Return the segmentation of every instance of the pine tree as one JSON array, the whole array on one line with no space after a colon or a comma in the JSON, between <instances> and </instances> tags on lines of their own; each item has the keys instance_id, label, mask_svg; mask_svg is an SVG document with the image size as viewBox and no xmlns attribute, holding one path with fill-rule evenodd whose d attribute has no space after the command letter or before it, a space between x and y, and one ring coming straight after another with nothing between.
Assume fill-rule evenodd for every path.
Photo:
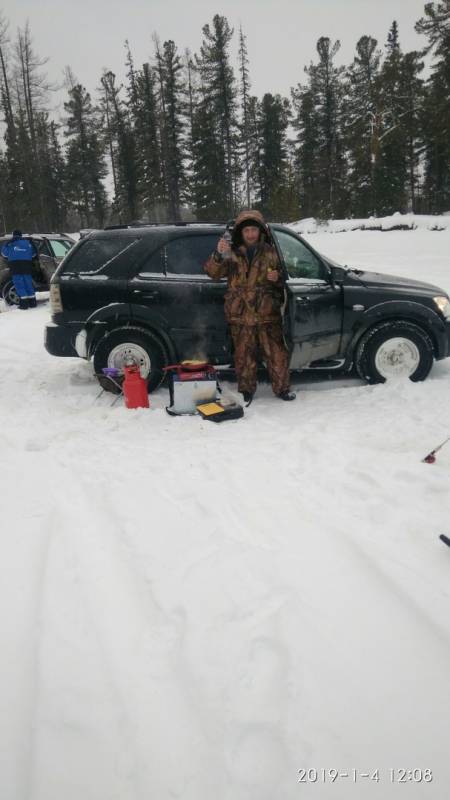
<instances>
[{"instance_id":1,"label":"pine tree","mask_svg":"<svg viewBox=\"0 0 450 800\"><path fill-rule=\"evenodd\" d=\"M235 213L237 201L235 193L236 175L239 170L238 137L235 79L228 52L233 33L225 17L215 14L211 27L208 23L203 28L204 37L197 62L201 80L200 99L196 125L199 132L203 129L198 124L208 123L213 128L206 132L208 146L212 151L201 156L196 142L195 149L197 157L196 166L197 178L207 191L205 197L209 195L215 213L221 219Z\"/></svg>"},{"instance_id":2,"label":"pine tree","mask_svg":"<svg viewBox=\"0 0 450 800\"><path fill-rule=\"evenodd\" d=\"M317 199L313 207L314 213L321 217L326 218L343 215L347 207L348 197L346 186L346 168L343 135L343 106L344 90L343 79L344 67L335 67L334 60L340 48L340 42L331 43L329 37L322 37L317 41L318 63L305 68L308 78L308 84L305 88L299 85L293 93L297 114L295 123L298 131L298 157L300 158L305 145L315 147L316 152L311 167L301 160L300 171L310 172L307 181L315 180L316 184L314 195ZM305 111L308 105L312 115L310 121L305 119Z\"/></svg>"},{"instance_id":3,"label":"pine tree","mask_svg":"<svg viewBox=\"0 0 450 800\"><path fill-rule=\"evenodd\" d=\"M168 147L168 139L166 127L167 120L166 113L165 87L163 57L162 50L158 36L155 34L153 38L155 47L155 74L157 78L158 130L161 159L161 166L164 206L165 206L164 212L166 221L169 219L168 214L168 192L167 169Z\"/></svg>"},{"instance_id":4,"label":"pine tree","mask_svg":"<svg viewBox=\"0 0 450 800\"><path fill-rule=\"evenodd\" d=\"M33 49L30 30L28 24L23 30L19 29L13 53L9 42L7 21L0 15L0 93L5 125L4 132L5 152L2 164L2 200L4 223L12 227L19 225L27 230L41 230L50 221L42 194L41 150L39 145L38 128L42 130L42 121L50 87L41 69L45 62L37 57Z\"/></svg>"},{"instance_id":5,"label":"pine tree","mask_svg":"<svg viewBox=\"0 0 450 800\"><path fill-rule=\"evenodd\" d=\"M317 144L318 129L319 125L313 92L309 88L300 86L291 90L295 116L292 124L297 133L294 162L299 191L299 200L302 217L309 217L314 216L318 213L320 205L320 195L319 178L320 168Z\"/></svg>"},{"instance_id":6,"label":"pine tree","mask_svg":"<svg viewBox=\"0 0 450 800\"><path fill-rule=\"evenodd\" d=\"M0 57L1 73L0 80L1 106L4 117L5 128L4 137L6 148L1 157L0 200L1 206L0 210L4 232L16 224L16 220L22 217L19 195L20 189L21 163L21 155L18 147L16 125L13 110L11 83L10 52L7 20L0 13Z\"/></svg>"},{"instance_id":7,"label":"pine tree","mask_svg":"<svg viewBox=\"0 0 450 800\"><path fill-rule=\"evenodd\" d=\"M135 142L134 153L136 176L137 205L144 219L160 220L158 205L163 199L164 189L161 182L160 165L160 151L157 126L157 102L155 88L155 79L153 71L148 63L143 64L140 70L136 71L129 43L127 40L125 44L127 56L126 60L127 70L127 84L126 89L128 98L127 105L129 120ZM112 140L111 119L107 120L108 138L110 142L111 161L114 165L114 154ZM105 97L105 111L109 111L109 104ZM114 175L115 189L117 189L117 175Z\"/></svg>"},{"instance_id":8,"label":"pine tree","mask_svg":"<svg viewBox=\"0 0 450 800\"><path fill-rule=\"evenodd\" d=\"M198 71L190 50L186 49L184 54L185 84L186 129L185 134L186 164L185 162L186 188L186 201L190 207L195 206L195 195L194 184L195 178L193 153L194 149L195 127L195 114L196 108L199 102L199 80Z\"/></svg>"},{"instance_id":9,"label":"pine tree","mask_svg":"<svg viewBox=\"0 0 450 800\"><path fill-rule=\"evenodd\" d=\"M46 231L62 231L66 227L67 217L65 166L61 145L58 138L58 127L54 121L49 121L47 112L38 115L37 124L37 132L41 166L41 191L46 220Z\"/></svg>"},{"instance_id":10,"label":"pine tree","mask_svg":"<svg viewBox=\"0 0 450 800\"><path fill-rule=\"evenodd\" d=\"M249 108L251 83L250 85L249 66L246 38L241 27L239 33L239 63L240 83L239 90L241 105L241 112L240 131L241 147L243 154L243 168L245 184L246 207L251 208L251 129L250 109Z\"/></svg>"},{"instance_id":11,"label":"pine tree","mask_svg":"<svg viewBox=\"0 0 450 800\"><path fill-rule=\"evenodd\" d=\"M376 194L377 145L375 133L379 124L380 107L379 88L379 74L381 55L376 40L369 36L363 36L358 41L356 47L357 53L347 73L348 94L345 106L345 136L349 167L350 209L352 216L361 217L375 213L377 205Z\"/></svg>"},{"instance_id":12,"label":"pine tree","mask_svg":"<svg viewBox=\"0 0 450 800\"><path fill-rule=\"evenodd\" d=\"M397 23L394 21L389 32L386 47L386 56L380 72L380 88L381 124L376 144L377 164L377 193L376 212L382 215L406 210L407 148L403 125L403 120L405 113L405 97L403 93L403 58L400 46Z\"/></svg>"},{"instance_id":13,"label":"pine tree","mask_svg":"<svg viewBox=\"0 0 450 800\"><path fill-rule=\"evenodd\" d=\"M407 192L408 198L408 206L414 214L421 210L420 185L421 156L424 148L423 115L423 108L425 97L425 90L424 83L420 75L424 68L424 64L418 52L412 50L403 56L401 68L401 89L404 110L402 120L402 127L406 148Z\"/></svg>"},{"instance_id":14,"label":"pine tree","mask_svg":"<svg viewBox=\"0 0 450 800\"><path fill-rule=\"evenodd\" d=\"M295 154L292 149L292 142L289 142L287 163L285 167L283 184L279 184L275 190L273 198L274 214L275 218L280 222L291 222L299 219L300 215L300 197L298 176L296 168L296 161Z\"/></svg>"},{"instance_id":15,"label":"pine tree","mask_svg":"<svg viewBox=\"0 0 450 800\"><path fill-rule=\"evenodd\" d=\"M250 96L248 102L249 138L250 179L252 188L253 196L260 197L263 190L262 153L261 152L262 140L260 102L256 96Z\"/></svg>"},{"instance_id":16,"label":"pine tree","mask_svg":"<svg viewBox=\"0 0 450 800\"><path fill-rule=\"evenodd\" d=\"M101 100L102 114L102 119L105 137L105 144L108 150L113 184L113 197L117 198L119 194L118 177L118 166L116 162L117 158L115 136L115 130L113 124L113 117L108 88L102 83L102 89L103 91Z\"/></svg>"},{"instance_id":17,"label":"pine tree","mask_svg":"<svg viewBox=\"0 0 450 800\"><path fill-rule=\"evenodd\" d=\"M39 114L45 112L45 106L48 101L48 93L53 88L42 71L42 67L47 63L47 59L40 59L35 52L33 46L30 28L27 21L24 29L18 30L15 48L16 54L16 85L17 103L19 110L21 130L20 135L29 161L24 169L29 197L29 207L35 230L44 229L46 220L46 212L40 188L42 179L42 168L38 143L38 133L37 129Z\"/></svg>"},{"instance_id":18,"label":"pine tree","mask_svg":"<svg viewBox=\"0 0 450 800\"><path fill-rule=\"evenodd\" d=\"M163 147L165 166L165 178L168 206L168 215L170 220L178 221L181 217L180 210L183 197L185 179L184 168L184 156L182 139L184 128L184 110L183 95L185 91L182 80L184 68L174 42L170 40L163 43L163 52L157 52L161 91L161 106L163 138Z\"/></svg>"},{"instance_id":19,"label":"pine tree","mask_svg":"<svg viewBox=\"0 0 450 800\"><path fill-rule=\"evenodd\" d=\"M16 80L15 87L15 120L13 136L7 138L9 163L11 167L10 175L11 179L10 188L10 194L15 217L13 224L15 227L20 219L20 226L29 231L37 231L42 230L42 206L40 201L38 176L34 170L34 163L32 143L30 138L26 114L22 104L21 93Z\"/></svg>"},{"instance_id":20,"label":"pine tree","mask_svg":"<svg viewBox=\"0 0 450 800\"><path fill-rule=\"evenodd\" d=\"M127 88L128 100L128 106L129 110L134 117L136 117L138 106L138 97L137 74L135 69L129 41L125 40L127 74L128 82Z\"/></svg>"},{"instance_id":21,"label":"pine tree","mask_svg":"<svg viewBox=\"0 0 450 800\"><path fill-rule=\"evenodd\" d=\"M107 172L104 156L104 140L99 134L101 127L101 121L99 110L93 106L90 95L82 85L75 83L69 91L69 99L64 105L67 116L65 123L66 147L66 197L71 208L76 212L81 227L103 226L105 219L107 207L106 191L103 182Z\"/></svg>"},{"instance_id":22,"label":"pine tree","mask_svg":"<svg viewBox=\"0 0 450 800\"><path fill-rule=\"evenodd\" d=\"M284 188L287 174L287 130L290 118L290 112L289 101L279 95L265 93L259 107L259 129L260 133L259 162L261 183L260 188L259 205L263 213L271 218L276 218L278 212L277 203L281 202L282 192Z\"/></svg>"},{"instance_id":23,"label":"pine tree","mask_svg":"<svg viewBox=\"0 0 450 800\"><path fill-rule=\"evenodd\" d=\"M9 44L8 28L9 24L0 12L0 55L1 73L0 84L2 101L2 105L4 113L6 126L14 127L14 119L11 96L10 85L10 77L8 68Z\"/></svg>"},{"instance_id":24,"label":"pine tree","mask_svg":"<svg viewBox=\"0 0 450 800\"><path fill-rule=\"evenodd\" d=\"M425 15L416 24L416 31L428 37L428 44L424 50L424 54L432 53L434 57L431 75L427 83L427 95L425 99L423 111L423 120L425 139L425 192L428 209L436 213L450 210L450 27L450 0L439 0L439 2L428 2L425 6Z\"/></svg>"},{"instance_id":25,"label":"pine tree","mask_svg":"<svg viewBox=\"0 0 450 800\"><path fill-rule=\"evenodd\" d=\"M161 147L158 118L156 79L154 71L147 61L135 75L136 93L136 104L133 112L134 116L134 131L136 146L136 156L138 175L138 192L140 205L145 216L152 221L162 221L167 219L166 206L166 193L163 181Z\"/></svg>"},{"instance_id":26,"label":"pine tree","mask_svg":"<svg viewBox=\"0 0 450 800\"><path fill-rule=\"evenodd\" d=\"M193 115L192 128L192 198L197 218L205 221L224 220L229 214L224 184L223 151L218 146L215 126L216 120L213 108L209 101L207 92L201 84L199 91L199 99Z\"/></svg>"},{"instance_id":27,"label":"pine tree","mask_svg":"<svg viewBox=\"0 0 450 800\"><path fill-rule=\"evenodd\" d=\"M120 222L129 222L136 219L139 213L138 198L138 181L136 157L136 149L134 135L127 113L127 109L120 96L121 86L116 86L115 75L112 71L104 72L101 80L105 94L105 99L111 114L110 126L114 143L113 149L115 153L116 175L116 193L113 203L113 215Z\"/></svg>"}]
</instances>

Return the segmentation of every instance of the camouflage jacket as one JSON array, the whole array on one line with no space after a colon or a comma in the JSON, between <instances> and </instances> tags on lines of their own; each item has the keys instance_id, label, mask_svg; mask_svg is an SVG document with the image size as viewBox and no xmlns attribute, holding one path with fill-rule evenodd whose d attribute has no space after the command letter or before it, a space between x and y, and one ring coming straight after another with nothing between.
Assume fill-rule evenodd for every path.
<instances>
[{"instance_id":1,"label":"camouflage jacket","mask_svg":"<svg viewBox=\"0 0 450 800\"><path fill-rule=\"evenodd\" d=\"M284 282L277 253L274 247L264 241L259 240L251 263L249 263L244 245L232 246L230 255L223 257L216 252L209 257L204 266L206 273L213 279L218 280L227 276L228 288L225 297L224 310L227 321L231 324L255 325L272 323L281 321L281 312L284 301ZM278 271L278 279L275 283L267 278L267 273L272 270Z\"/></svg>"}]
</instances>

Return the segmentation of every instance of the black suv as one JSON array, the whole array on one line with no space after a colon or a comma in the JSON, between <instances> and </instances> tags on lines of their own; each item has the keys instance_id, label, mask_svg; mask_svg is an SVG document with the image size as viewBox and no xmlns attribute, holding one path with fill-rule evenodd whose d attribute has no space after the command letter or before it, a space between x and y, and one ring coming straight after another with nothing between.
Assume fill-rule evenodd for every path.
<instances>
[{"instance_id":1,"label":"black suv","mask_svg":"<svg viewBox=\"0 0 450 800\"><path fill-rule=\"evenodd\" d=\"M66 234L33 234L22 237L33 241L38 252L38 259L33 261L32 276L36 291L48 291L51 278L56 269L76 241ZM10 270L6 260L0 257L0 296L10 305L18 305L19 301L12 279ZM12 240L12 236L1 236L0 241L0 250L5 243Z\"/></svg>"},{"instance_id":2,"label":"black suv","mask_svg":"<svg viewBox=\"0 0 450 800\"><path fill-rule=\"evenodd\" d=\"M50 290L52 321L46 328L45 345L49 353L58 356L77 356L92 360L97 376L105 366L121 368L127 356L138 360L152 390L162 381L164 366L191 358L200 358L219 365L233 364L232 348L222 307L227 280L213 281L204 272L202 266L226 228L223 224L187 224L175 225L124 226L114 230L92 231L69 252L52 279ZM444 290L426 283L344 267L321 255L287 226L271 223L270 230L284 270L286 282L284 321L286 341L290 349L290 369L332 369L348 371L355 365L359 375L370 382L382 382L392 376L402 375L421 381L428 375L434 360L450 355L450 301Z\"/></svg>"}]
</instances>

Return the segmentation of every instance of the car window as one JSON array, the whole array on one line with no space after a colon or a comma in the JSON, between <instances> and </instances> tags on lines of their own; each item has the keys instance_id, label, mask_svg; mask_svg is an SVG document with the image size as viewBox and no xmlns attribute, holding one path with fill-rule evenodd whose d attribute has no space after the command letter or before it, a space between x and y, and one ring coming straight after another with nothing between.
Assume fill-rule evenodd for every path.
<instances>
[{"instance_id":1,"label":"car window","mask_svg":"<svg viewBox=\"0 0 450 800\"><path fill-rule=\"evenodd\" d=\"M152 251L151 248L154 244L144 239L140 244L138 249L139 263L139 268L138 275L141 277L150 277L156 273L159 274L164 272L164 246ZM143 261L140 260L143 256Z\"/></svg>"},{"instance_id":2,"label":"car window","mask_svg":"<svg viewBox=\"0 0 450 800\"><path fill-rule=\"evenodd\" d=\"M51 239L50 244L53 251L54 256L58 258L63 258L70 249L72 245L72 243L68 241L64 240L58 240L60 239L55 240Z\"/></svg>"},{"instance_id":3,"label":"car window","mask_svg":"<svg viewBox=\"0 0 450 800\"><path fill-rule=\"evenodd\" d=\"M324 279L324 271L320 260L305 246L301 240L283 231L274 230L273 232L281 249L286 268L290 278Z\"/></svg>"},{"instance_id":4,"label":"car window","mask_svg":"<svg viewBox=\"0 0 450 800\"><path fill-rule=\"evenodd\" d=\"M168 242L166 246L166 268L168 273L184 275L204 275L203 265L216 246L218 239L218 235L204 234L179 237Z\"/></svg>"},{"instance_id":5,"label":"car window","mask_svg":"<svg viewBox=\"0 0 450 800\"><path fill-rule=\"evenodd\" d=\"M130 251L139 239L134 239L129 236L115 236L108 239L102 238L82 240L65 262L64 273L79 274L96 274L112 264L118 273L129 266Z\"/></svg>"}]
</instances>

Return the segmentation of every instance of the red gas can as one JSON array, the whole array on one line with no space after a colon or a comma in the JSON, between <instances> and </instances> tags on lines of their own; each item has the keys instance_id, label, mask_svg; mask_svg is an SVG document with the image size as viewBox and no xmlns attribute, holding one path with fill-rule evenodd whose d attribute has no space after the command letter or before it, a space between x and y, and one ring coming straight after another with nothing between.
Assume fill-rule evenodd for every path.
<instances>
[{"instance_id":1,"label":"red gas can","mask_svg":"<svg viewBox=\"0 0 450 800\"><path fill-rule=\"evenodd\" d=\"M136 408L149 408L148 390L146 381L141 376L139 368L136 364L129 366L124 366L124 373L125 375L122 387L125 400L126 407L131 409Z\"/></svg>"}]
</instances>

